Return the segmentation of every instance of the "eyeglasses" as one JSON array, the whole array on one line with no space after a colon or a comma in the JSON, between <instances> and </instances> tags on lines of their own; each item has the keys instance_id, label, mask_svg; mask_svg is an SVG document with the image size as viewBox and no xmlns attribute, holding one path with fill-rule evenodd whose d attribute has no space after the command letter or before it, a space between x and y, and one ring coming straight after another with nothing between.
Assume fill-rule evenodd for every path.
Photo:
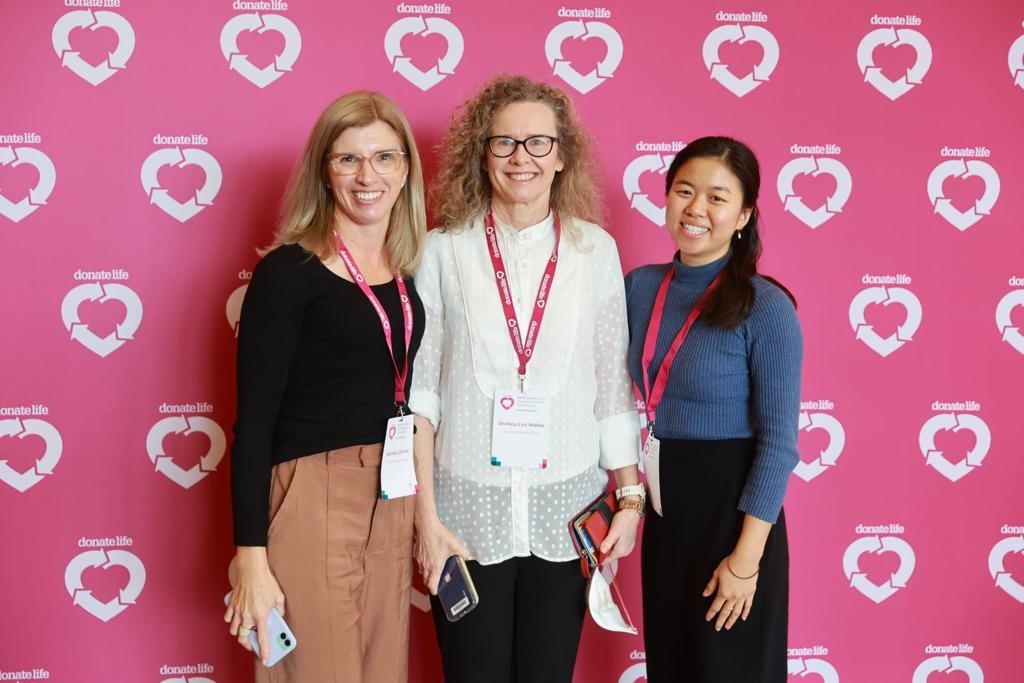
<instances>
[{"instance_id":1,"label":"eyeglasses","mask_svg":"<svg viewBox=\"0 0 1024 683\"><path fill-rule=\"evenodd\" d=\"M513 155L520 144L529 155L536 158L545 157L552 151L554 143L558 141L558 138L545 135L535 135L522 140L517 140L507 136L492 136L484 139L491 154L499 158L506 158Z\"/></svg>"},{"instance_id":2,"label":"eyeglasses","mask_svg":"<svg viewBox=\"0 0 1024 683\"><path fill-rule=\"evenodd\" d=\"M394 150L382 150L369 157L365 157L348 153L339 153L331 154L326 157L335 173L342 175L354 175L361 170L365 161L368 159L372 168L377 174L386 175L397 171L401 168L406 152Z\"/></svg>"}]
</instances>

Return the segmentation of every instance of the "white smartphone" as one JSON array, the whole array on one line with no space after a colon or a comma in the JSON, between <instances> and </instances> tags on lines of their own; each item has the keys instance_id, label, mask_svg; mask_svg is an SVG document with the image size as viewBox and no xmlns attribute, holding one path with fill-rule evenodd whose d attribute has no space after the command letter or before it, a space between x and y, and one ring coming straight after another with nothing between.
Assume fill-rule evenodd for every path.
<instances>
[{"instance_id":1,"label":"white smartphone","mask_svg":"<svg viewBox=\"0 0 1024 683\"><path fill-rule=\"evenodd\" d=\"M297 647L297 640L285 621L276 608L272 608L268 620L266 628L270 643L270 652L267 667L272 666ZM248 638L250 645L257 658L260 656L257 630L249 630ZM224 599L225 605L229 605L232 593L228 592Z\"/></svg>"}]
</instances>

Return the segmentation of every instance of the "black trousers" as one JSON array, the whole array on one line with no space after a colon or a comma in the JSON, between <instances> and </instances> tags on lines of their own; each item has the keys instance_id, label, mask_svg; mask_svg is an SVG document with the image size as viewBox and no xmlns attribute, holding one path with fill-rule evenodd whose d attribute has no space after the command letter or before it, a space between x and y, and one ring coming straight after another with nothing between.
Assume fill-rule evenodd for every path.
<instances>
[{"instance_id":1,"label":"black trousers","mask_svg":"<svg viewBox=\"0 0 1024 683\"><path fill-rule=\"evenodd\" d=\"M446 683L571 683L585 610L585 580L581 574L579 561L551 562L531 556L513 558L497 564L484 566L471 560L467 564L479 597L479 605L456 623L448 622L436 597L432 597L432 612L439 643Z\"/></svg>"},{"instance_id":2,"label":"black trousers","mask_svg":"<svg viewBox=\"0 0 1024 683\"><path fill-rule=\"evenodd\" d=\"M660 478L664 517L652 511L645 520L641 553L647 677L650 683L785 683L787 678L788 558L785 518L781 513L768 538L760 566L752 608L747 621L738 620L731 630L714 631L714 622L704 621L714 595L705 598L701 594L721 560L735 548L745 515L736 508L751 466L755 444L750 438L712 441L662 440L660 455Z\"/></svg>"}]
</instances>

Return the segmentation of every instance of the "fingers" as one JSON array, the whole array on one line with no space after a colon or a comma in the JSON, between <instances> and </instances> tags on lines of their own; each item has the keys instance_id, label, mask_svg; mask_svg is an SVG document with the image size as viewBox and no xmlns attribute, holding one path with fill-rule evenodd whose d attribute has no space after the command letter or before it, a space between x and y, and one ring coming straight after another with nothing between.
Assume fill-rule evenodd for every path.
<instances>
[{"instance_id":1,"label":"fingers","mask_svg":"<svg viewBox=\"0 0 1024 683\"><path fill-rule=\"evenodd\" d=\"M719 631L723 628L730 630L739 619L746 621L749 616L752 605L752 596L743 599L727 600L718 595L706 615L706 621L715 620L714 630Z\"/></svg>"},{"instance_id":2,"label":"fingers","mask_svg":"<svg viewBox=\"0 0 1024 683\"><path fill-rule=\"evenodd\" d=\"M268 628L262 628L257 632L258 646L259 650L258 654L263 664L267 665L270 653Z\"/></svg>"},{"instance_id":3,"label":"fingers","mask_svg":"<svg viewBox=\"0 0 1024 683\"><path fill-rule=\"evenodd\" d=\"M714 573L709 582L702 593L703 597L708 597L712 595L717 591L718 585L718 580L717 573ZM709 615L706 619L710 620L710 614L713 613L709 611Z\"/></svg>"},{"instance_id":4,"label":"fingers","mask_svg":"<svg viewBox=\"0 0 1024 683\"><path fill-rule=\"evenodd\" d=\"M249 634L252 629L252 624L242 623L236 627L234 623L231 632L236 638L241 646L242 646L247 650L253 651L249 639Z\"/></svg>"}]
</instances>

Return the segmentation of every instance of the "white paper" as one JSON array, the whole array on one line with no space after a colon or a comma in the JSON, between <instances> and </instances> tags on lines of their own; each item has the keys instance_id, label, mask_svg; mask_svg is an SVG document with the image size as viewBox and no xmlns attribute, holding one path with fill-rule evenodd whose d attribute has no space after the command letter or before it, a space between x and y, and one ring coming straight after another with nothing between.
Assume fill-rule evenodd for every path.
<instances>
[{"instance_id":1,"label":"white paper","mask_svg":"<svg viewBox=\"0 0 1024 683\"><path fill-rule=\"evenodd\" d=\"M386 500L417 494L418 490L413 453L413 430L414 419L411 414L392 418L388 421L383 448L383 454L381 466L381 497Z\"/></svg>"},{"instance_id":2,"label":"white paper","mask_svg":"<svg viewBox=\"0 0 1024 683\"><path fill-rule=\"evenodd\" d=\"M662 516L659 472L660 450L660 441L653 434L653 430L651 430L644 445L643 454L643 468L648 489L647 500L651 507L658 515Z\"/></svg>"},{"instance_id":3,"label":"white paper","mask_svg":"<svg viewBox=\"0 0 1024 683\"><path fill-rule=\"evenodd\" d=\"M495 466L545 469L548 463L550 402L544 395L497 390L495 396L492 425L491 464Z\"/></svg>"}]
</instances>

